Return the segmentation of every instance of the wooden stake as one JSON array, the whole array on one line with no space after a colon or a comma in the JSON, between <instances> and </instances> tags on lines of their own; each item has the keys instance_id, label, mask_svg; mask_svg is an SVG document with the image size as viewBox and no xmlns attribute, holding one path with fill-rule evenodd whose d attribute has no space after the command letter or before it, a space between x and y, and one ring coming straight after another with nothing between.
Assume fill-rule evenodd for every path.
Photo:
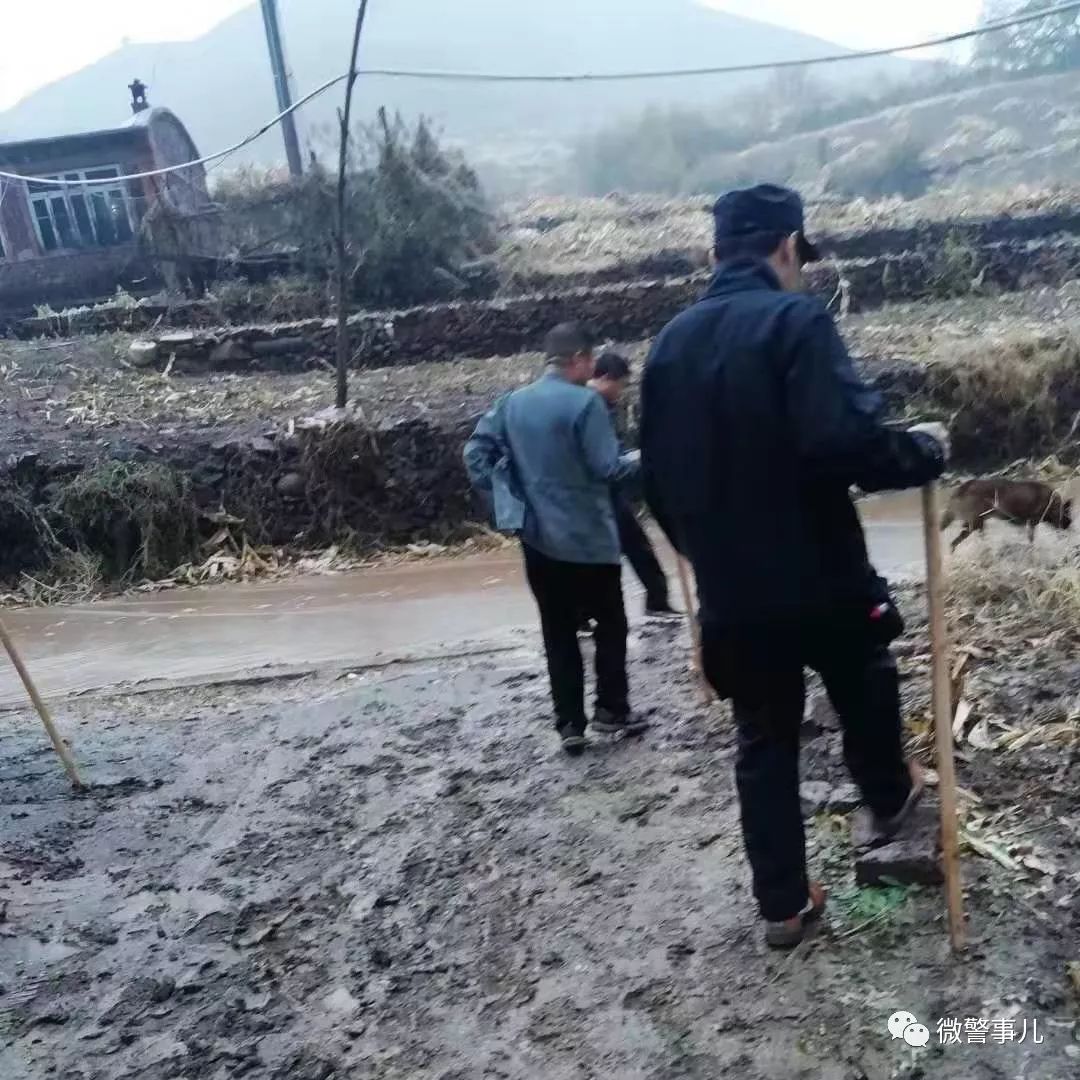
<instances>
[{"instance_id":1,"label":"wooden stake","mask_svg":"<svg viewBox=\"0 0 1080 1080\"><path fill-rule=\"evenodd\" d=\"M676 551L675 556L686 615L690 625L692 642L692 668L699 682L706 706L711 706L716 700L715 692L704 673L700 628L696 607L690 584L690 569L688 561Z\"/></svg>"},{"instance_id":2,"label":"wooden stake","mask_svg":"<svg viewBox=\"0 0 1080 1080\"><path fill-rule=\"evenodd\" d=\"M0 639L12 662L27 692L43 723L57 753L61 759L74 787L81 790L84 786L68 748L58 733L49 710L39 693L31 677L2 620L0 620Z\"/></svg>"},{"instance_id":3,"label":"wooden stake","mask_svg":"<svg viewBox=\"0 0 1080 1080\"><path fill-rule=\"evenodd\" d=\"M933 482L923 488L923 508L927 569L926 579L932 660L933 713L937 753L938 788L941 819L941 836L950 939L954 953L963 949L966 933L959 859L956 780L953 748L952 693L949 649L944 604L944 587L938 485Z\"/></svg>"}]
</instances>

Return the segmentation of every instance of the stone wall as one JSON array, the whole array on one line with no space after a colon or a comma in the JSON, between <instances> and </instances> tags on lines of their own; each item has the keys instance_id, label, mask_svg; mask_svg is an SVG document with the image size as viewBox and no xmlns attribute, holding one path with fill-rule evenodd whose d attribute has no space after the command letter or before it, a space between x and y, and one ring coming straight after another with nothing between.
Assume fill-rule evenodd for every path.
<instances>
[{"instance_id":1,"label":"stone wall","mask_svg":"<svg viewBox=\"0 0 1080 1080\"><path fill-rule=\"evenodd\" d=\"M461 356L508 355L539 348L547 331L558 322L574 318L589 321L603 337L623 342L651 335L700 294L705 283L700 277L578 290L495 301L448 304L390 313L360 314L349 319L349 332L355 368L452 359ZM200 371L301 370L335 355L336 323L332 320L308 320L294 323L186 331L173 331L150 338L157 344L156 356L146 355L145 362L165 366L174 356L173 371Z\"/></svg>"},{"instance_id":2,"label":"stone wall","mask_svg":"<svg viewBox=\"0 0 1080 1080\"><path fill-rule=\"evenodd\" d=\"M851 232L815 235L814 239L828 259L845 261L934 252L948 244L982 249L995 244L1018 244L1058 237L1080 236L1080 209L1048 211L1015 217L1004 216L923 222L912 227L879 226ZM524 274L515 278L514 285L522 292L614 283L648 277L685 276L700 272L705 268L706 250L670 248L646 256L612 264L595 271L569 274L542 273Z\"/></svg>"},{"instance_id":3,"label":"stone wall","mask_svg":"<svg viewBox=\"0 0 1080 1080\"><path fill-rule=\"evenodd\" d=\"M929 223L910 229L884 229L823 238L823 250L840 259L810 269L811 289L828 299L835 297L840 276L850 283L849 311L866 311L885 303L957 294L968 284L955 276L965 260L985 271L979 284L1010 290L1037 284L1060 285L1080 264L1080 212L1063 211L1024 217ZM440 344L429 328L444 328L455 336L449 347L453 355L490 354L535 345L543 331L530 336L520 329L501 333L492 318L503 311L512 325L526 312L589 312L617 338L639 325L646 337L663 324L654 318L672 310L662 297L693 298L705 277L700 254L665 250L654 255L585 275L536 275L516 280L513 287L531 291L498 300L472 300L395 312L358 314L352 318L358 366L414 359L438 359ZM103 305L59 315L21 320L9 327L10 335L24 339L122 331L139 333L152 328L204 330L186 351L206 362L216 346L229 340L242 344L293 337L308 343L294 354L328 356L326 304L318 290L289 302L300 307L301 322L258 326L260 311L234 301L201 300L162 304L145 300L136 305ZM637 296L647 297L641 319L618 316L618 309ZM385 327L394 325L397 345L383 340ZM150 273L147 266L133 263L128 277ZM5 291L5 264L0 260L0 295ZM249 349L250 362L260 355ZM499 345L501 341L526 345Z\"/></svg>"},{"instance_id":4,"label":"stone wall","mask_svg":"<svg viewBox=\"0 0 1080 1080\"><path fill-rule=\"evenodd\" d=\"M53 306L82 302L89 298L104 295L114 295L119 286L131 292L153 287L160 283L153 265L141 255L135 245L54 253L23 260L9 259L0 261L0 311L24 311L47 301ZM48 327L48 320L41 320L39 327ZM40 334L51 334L51 330L41 329Z\"/></svg>"},{"instance_id":5,"label":"stone wall","mask_svg":"<svg viewBox=\"0 0 1080 1080\"><path fill-rule=\"evenodd\" d=\"M511 355L540 348L545 333L557 322L574 318L588 320L605 339L628 342L650 337L703 292L709 278L699 276L510 298L505 300L462 303L354 316L348 321L354 368L446 360L463 356ZM1041 284L1057 286L1080 275L1080 243L1069 236L1057 240L989 245L975 252L947 249L820 265L809 272L809 289L827 302L854 312L870 310L888 303L963 295L972 291L1015 290ZM152 338L157 348L139 352L141 362L182 372L276 370L297 371L334 358L336 323L319 319L292 323L169 332Z\"/></svg>"},{"instance_id":6,"label":"stone wall","mask_svg":"<svg viewBox=\"0 0 1080 1080\"><path fill-rule=\"evenodd\" d=\"M1014 244L1051 238L1063 234L1080 235L1080 209L1051 211L1015 217L1006 216L925 222L909 228L883 226L850 233L825 235L820 238L820 246L828 256L840 259L871 258L882 255L934 250L949 242L977 247L1006 243Z\"/></svg>"}]
</instances>

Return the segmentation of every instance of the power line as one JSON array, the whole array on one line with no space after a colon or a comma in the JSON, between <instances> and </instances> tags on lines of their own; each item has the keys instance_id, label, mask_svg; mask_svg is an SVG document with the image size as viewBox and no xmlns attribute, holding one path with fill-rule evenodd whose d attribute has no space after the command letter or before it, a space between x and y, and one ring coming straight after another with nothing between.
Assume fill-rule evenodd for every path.
<instances>
[{"instance_id":1,"label":"power line","mask_svg":"<svg viewBox=\"0 0 1080 1080\"><path fill-rule=\"evenodd\" d=\"M664 70L589 74L520 75L429 70L417 71L394 69L365 69L361 75L452 82L545 83L611 82L652 80L759 72L790 68L799 68L879 58L960 43L1003 30L1063 14L1080 11L1080 0L1073 0L1056 6L983 24L975 28L910 44L853 52L836 53L813 58L751 63L735 65Z\"/></svg>"},{"instance_id":2,"label":"power line","mask_svg":"<svg viewBox=\"0 0 1080 1080\"><path fill-rule=\"evenodd\" d=\"M750 73L833 64L880 58L965 42L993 33L1064 14L1080 12L1080 0L1071 0L1055 6L983 24L975 28L914 43L870 50L838 53L813 58L710 67L613 73L513 74L379 68L363 69L360 76L466 83L564 84L654 80ZM0 179L28 182L43 186L88 188L164 176L217 161L245 148L303 106L347 79L348 73L333 77L278 114L255 132L228 148L184 163L96 182L76 182L0 171Z\"/></svg>"}]
</instances>

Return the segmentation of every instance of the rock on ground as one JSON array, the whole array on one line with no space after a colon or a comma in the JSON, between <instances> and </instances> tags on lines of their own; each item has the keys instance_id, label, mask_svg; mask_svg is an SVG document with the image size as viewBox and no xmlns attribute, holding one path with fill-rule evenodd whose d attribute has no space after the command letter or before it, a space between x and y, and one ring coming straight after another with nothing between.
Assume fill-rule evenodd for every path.
<instances>
[{"instance_id":1,"label":"rock on ground","mask_svg":"<svg viewBox=\"0 0 1080 1080\"><path fill-rule=\"evenodd\" d=\"M853 844L857 850L855 864L857 885L864 886L888 884L913 885L938 885L943 879L940 858L939 823L936 809L924 803L918 807L897 838L888 844L874 848L865 846L868 816L860 813L857 824L853 828Z\"/></svg>"}]
</instances>

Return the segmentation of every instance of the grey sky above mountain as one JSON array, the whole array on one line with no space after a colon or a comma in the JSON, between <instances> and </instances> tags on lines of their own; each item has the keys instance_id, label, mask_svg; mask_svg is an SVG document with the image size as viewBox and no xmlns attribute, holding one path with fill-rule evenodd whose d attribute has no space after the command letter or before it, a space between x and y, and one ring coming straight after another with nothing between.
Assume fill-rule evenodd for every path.
<instances>
[{"instance_id":1,"label":"grey sky above mountain","mask_svg":"<svg viewBox=\"0 0 1080 1080\"><path fill-rule=\"evenodd\" d=\"M236 12L251 5L252 0L186 0L179 4L164 0L41 0L34 4L5 4L4 19L5 57L0 69L0 109L5 109L37 89L98 60L127 43L170 43L199 37ZM882 5L850 0L700 0L713 8L752 18L763 19L853 48L877 47L908 38L934 35L968 27L976 20L982 0L905 0L902 18L884 18ZM309 0L303 5L306 18L316 15L326 0ZM661 10L669 0L651 0ZM383 3L388 0L373 0L373 12ZM578 7L586 11L589 3L585 0Z\"/></svg>"}]
</instances>

